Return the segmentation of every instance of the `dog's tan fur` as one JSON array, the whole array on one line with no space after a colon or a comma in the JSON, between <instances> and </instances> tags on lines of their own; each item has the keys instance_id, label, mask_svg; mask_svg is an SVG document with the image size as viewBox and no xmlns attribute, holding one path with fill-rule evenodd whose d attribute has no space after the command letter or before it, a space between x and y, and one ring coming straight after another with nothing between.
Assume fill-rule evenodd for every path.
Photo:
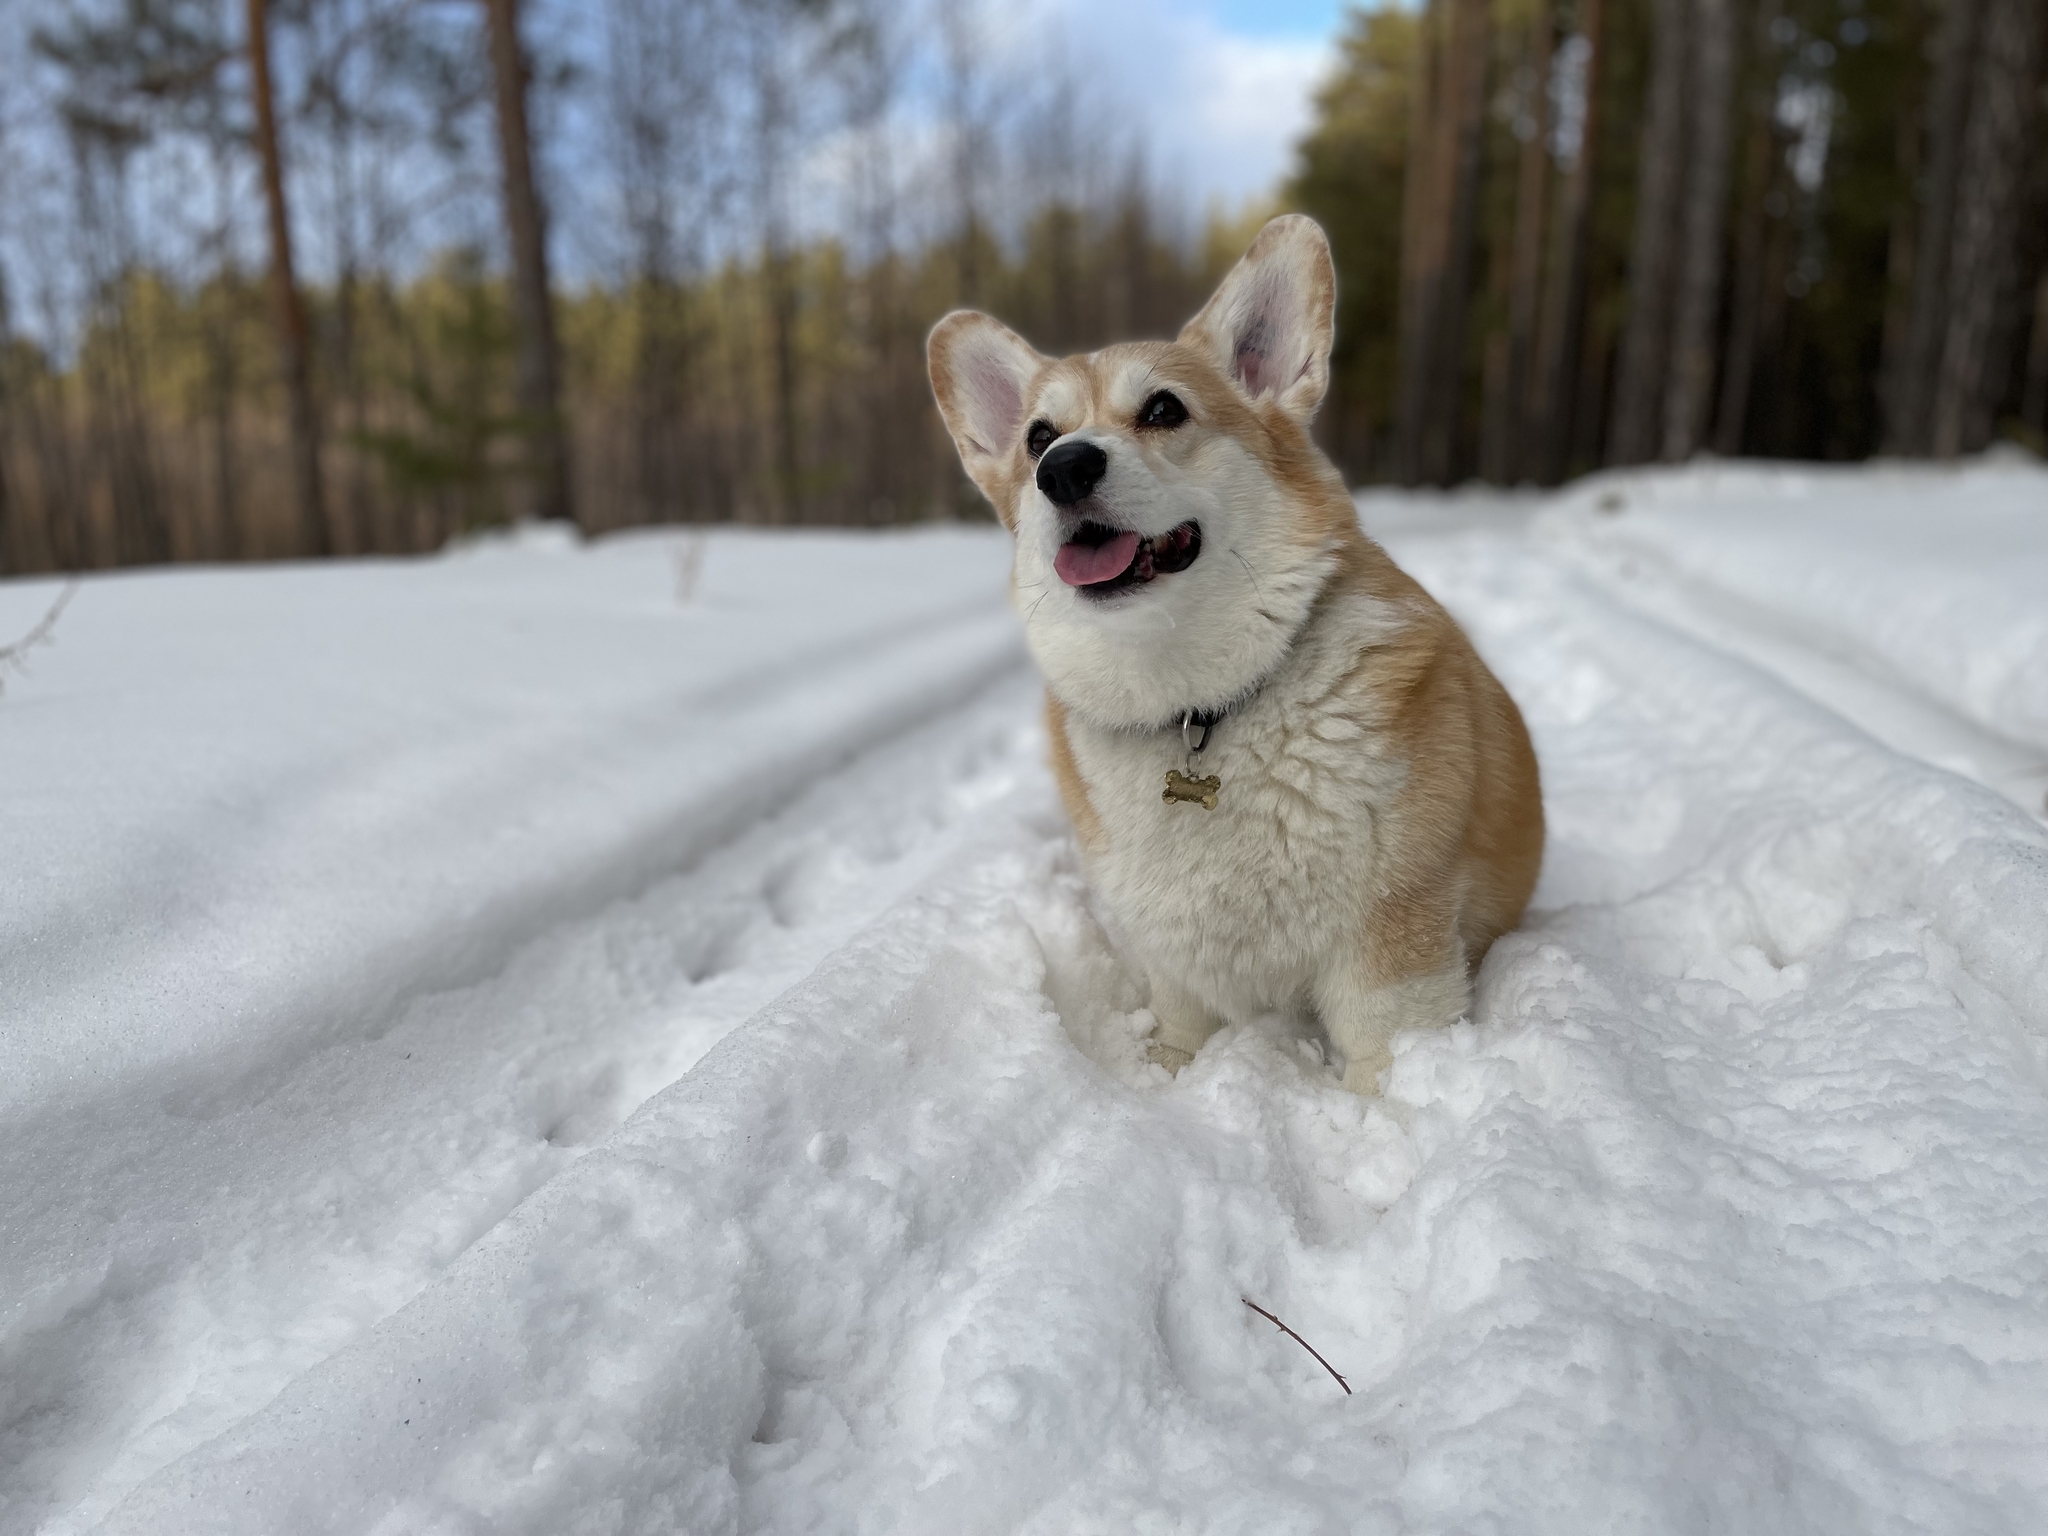
<instances>
[{"instance_id":1,"label":"dog's tan fur","mask_svg":"<svg viewBox=\"0 0 2048 1536\"><path fill-rule=\"evenodd\" d=\"M1215 518L1238 529L1228 550L1205 545L1200 560L1238 558L1249 584L1182 616L1183 631L1227 622L1274 648L1258 677L1197 677L1112 696L1089 680L1175 659L1164 647L1201 642L1105 626L1045 579L1035 585L1066 604L1039 650L1050 673L1046 715L1053 767L1086 861L1154 983L1155 1059L1177 1069L1216 1027L1252 1010L1300 1001L1315 1009L1348 1059L1347 1085L1372 1091L1396 1029L1451 1022L1469 1003L1469 976L1495 939L1518 923L1537 877L1544 837L1536 761L1517 708L1450 616L1362 532L1339 474L1311 442L1307 427L1325 386L1335 281L1320 231L1304 219L1269 224L1232 277L1176 341L1126 344L1086 356L1044 360L983 315L948 315L929 342L934 391L969 472L1021 543L1016 585L1053 509L1038 492L1022 426L1056 403L1058 432L1112 445L1125 481L1156 502L1228 485L1246 489ZM1220 807L1150 806L1158 767L1182 762L1173 709L1232 705L1199 771L1223 773ZM1132 421L1133 378L1140 390L1168 380L1191 418L1175 432L1141 431ZM1227 632L1216 643L1218 657L1246 650ZM1132 604L1161 601L1149 587ZM1027 612L1042 598L1018 591Z\"/></svg>"}]
</instances>

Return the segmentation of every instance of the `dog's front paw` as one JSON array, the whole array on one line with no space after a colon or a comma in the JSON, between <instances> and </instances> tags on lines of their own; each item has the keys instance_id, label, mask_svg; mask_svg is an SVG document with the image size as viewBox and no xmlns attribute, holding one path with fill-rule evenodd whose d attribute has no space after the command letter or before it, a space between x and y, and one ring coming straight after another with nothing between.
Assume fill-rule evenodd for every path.
<instances>
[{"instance_id":1,"label":"dog's front paw","mask_svg":"<svg viewBox=\"0 0 2048 1536\"><path fill-rule=\"evenodd\" d=\"M1151 979L1151 1011L1156 1025L1146 1041L1147 1059L1177 1076L1210 1037L1223 1027L1223 1020L1171 976L1154 973Z\"/></svg>"},{"instance_id":2,"label":"dog's front paw","mask_svg":"<svg viewBox=\"0 0 2048 1536\"><path fill-rule=\"evenodd\" d=\"M1175 1075L1193 1060L1193 1054L1155 1038L1146 1041L1146 1055L1148 1062L1164 1067L1171 1075Z\"/></svg>"},{"instance_id":3,"label":"dog's front paw","mask_svg":"<svg viewBox=\"0 0 2048 1536\"><path fill-rule=\"evenodd\" d=\"M1353 1058L1347 1063L1343 1077L1343 1086L1349 1091L1363 1097L1378 1097L1380 1093L1380 1079L1383 1073L1392 1063L1391 1051L1383 1047Z\"/></svg>"}]
</instances>

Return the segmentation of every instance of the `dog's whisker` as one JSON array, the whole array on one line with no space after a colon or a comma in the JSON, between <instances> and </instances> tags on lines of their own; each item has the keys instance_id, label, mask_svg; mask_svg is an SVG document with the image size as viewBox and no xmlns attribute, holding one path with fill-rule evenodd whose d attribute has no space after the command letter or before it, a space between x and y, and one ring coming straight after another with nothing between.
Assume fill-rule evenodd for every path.
<instances>
[{"instance_id":1,"label":"dog's whisker","mask_svg":"<svg viewBox=\"0 0 2048 1536\"><path fill-rule=\"evenodd\" d=\"M1229 551L1239 562L1243 566L1261 604L1265 603L1263 593L1252 568L1239 551L1232 547Z\"/></svg>"}]
</instances>

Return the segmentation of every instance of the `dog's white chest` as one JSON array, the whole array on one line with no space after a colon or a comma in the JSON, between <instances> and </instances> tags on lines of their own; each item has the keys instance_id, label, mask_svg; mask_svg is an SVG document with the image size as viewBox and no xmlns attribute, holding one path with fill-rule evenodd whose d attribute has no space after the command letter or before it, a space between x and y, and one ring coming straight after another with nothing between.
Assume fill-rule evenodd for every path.
<instances>
[{"instance_id":1,"label":"dog's white chest","mask_svg":"<svg viewBox=\"0 0 2048 1536\"><path fill-rule=\"evenodd\" d=\"M1387 755L1387 741L1343 698L1305 702L1268 692L1217 724L1204 751L1191 760L1177 732L1117 733L1080 725L1071 732L1073 752L1104 834L1089 858L1090 872L1126 940L1148 965L1163 968L1233 1016L1293 1006L1305 998L1332 947L1357 940L1371 888L1376 825L1406 775L1402 764ZM1161 788L1170 769L1219 778L1215 807L1162 797Z\"/></svg>"}]
</instances>

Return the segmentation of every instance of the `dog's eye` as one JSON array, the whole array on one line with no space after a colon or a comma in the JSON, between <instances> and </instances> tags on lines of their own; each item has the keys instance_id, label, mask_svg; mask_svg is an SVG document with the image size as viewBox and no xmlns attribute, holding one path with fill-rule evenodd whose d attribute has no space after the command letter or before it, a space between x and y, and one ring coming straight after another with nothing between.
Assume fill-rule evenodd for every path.
<instances>
[{"instance_id":1,"label":"dog's eye","mask_svg":"<svg viewBox=\"0 0 2048 1536\"><path fill-rule=\"evenodd\" d=\"M1039 420L1032 423L1027 433L1026 442L1027 453L1033 459L1039 458L1059 434L1049 422Z\"/></svg>"},{"instance_id":2,"label":"dog's eye","mask_svg":"<svg viewBox=\"0 0 2048 1536\"><path fill-rule=\"evenodd\" d=\"M1173 429L1188 421L1188 413L1182 402L1171 392L1162 390L1149 397L1138 414L1137 425L1144 428Z\"/></svg>"}]
</instances>

